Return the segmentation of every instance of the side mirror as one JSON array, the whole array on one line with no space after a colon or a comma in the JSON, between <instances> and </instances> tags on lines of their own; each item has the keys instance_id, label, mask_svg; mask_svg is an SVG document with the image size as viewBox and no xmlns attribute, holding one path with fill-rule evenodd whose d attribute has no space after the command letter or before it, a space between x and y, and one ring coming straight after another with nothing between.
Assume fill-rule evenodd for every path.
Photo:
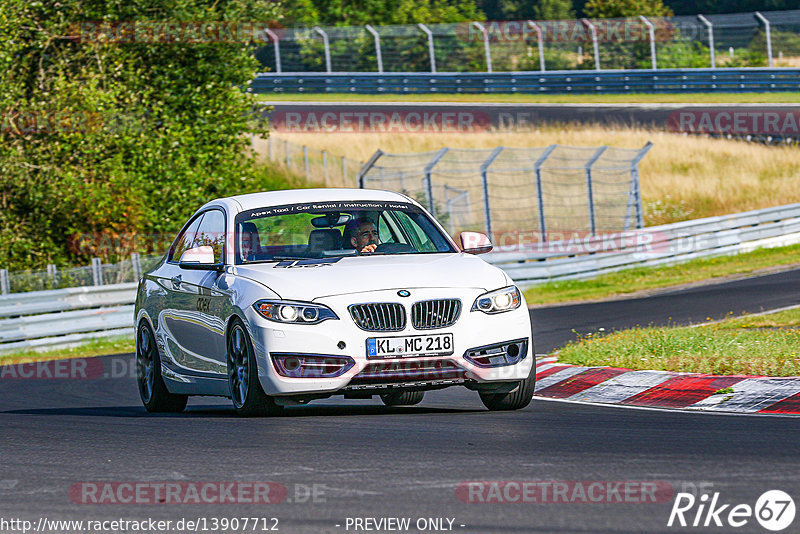
<instances>
[{"instance_id":1,"label":"side mirror","mask_svg":"<svg viewBox=\"0 0 800 534\"><path fill-rule=\"evenodd\" d=\"M493 246L488 237L483 233L466 231L460 233L461 248L463 252L471 254L481 254L490 252L492 250Z\"/></svg>"},{"instance_id":2,"label":"side mirror","mask_svg":"<svg viewBox=\"0 0 800 534\"><path fill-rule=\"evenodd\" d=\"M180 259L179 266L184 269L203 270L221 270L222 264L215 263L214 251L211 246L205 245L188 249L183 252Z\"/></svg>"}]
</instances>

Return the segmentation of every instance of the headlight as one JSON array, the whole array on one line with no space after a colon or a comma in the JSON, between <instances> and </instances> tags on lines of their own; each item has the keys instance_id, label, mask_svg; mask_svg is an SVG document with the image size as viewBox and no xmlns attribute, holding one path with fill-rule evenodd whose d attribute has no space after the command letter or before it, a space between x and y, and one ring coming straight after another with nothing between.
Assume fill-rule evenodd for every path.
<instances>
[{"instance_id":1,"label":"headlight","mask_svg":"<svg viewBox=\"0 0 800 534\"><path fill-rule=\"evenodd\" d=\"M510 311L518 308L521 303L521 297L517 286L510 286L505 288L486 293L477 298L472 307L472 311L481 311L488 314L495 314Z\"/></svg>"},{"instance_id":2,"label":"headlight","mask_svg":"<svg viewBox=\"0 0 800 534\"><path fill-rule=\"evenodd\" d=\"M272 300L262 300L257 302L252 306L265 318L274 322L296 324L316 324L329 319L339 319L337 315L329 308L323 305L303 302Z\"/></svg>"}]
</instances>

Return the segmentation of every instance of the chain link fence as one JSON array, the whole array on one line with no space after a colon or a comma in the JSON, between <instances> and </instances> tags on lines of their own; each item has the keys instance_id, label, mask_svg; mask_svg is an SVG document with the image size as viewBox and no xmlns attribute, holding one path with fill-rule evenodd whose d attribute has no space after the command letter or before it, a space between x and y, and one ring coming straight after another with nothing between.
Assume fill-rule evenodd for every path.
<instances>
[{"instance_id":1,"label":"chain link fence","mask_svg":"<svg viewBox=\"0 0 800 534\"><path fill-rule=\"evenodd\" d=\"M46 270L29 270L9 272L5 269L0 269L0 294L4 294L67 288L72 287L97 286L133 282L138 282L142 274L150 270L164 257L160 254L144 256L134 253L130 258L113 264L104 264L97 258L93 259L91 265L60 269L55 265L48 265Z\"/></svg>"},{"instance_id":2,"label":"chain link fence","mask_svg":"<svg viewBox=\"0 0 800 534\"><path fill-rule=\"evenodd\" d=\"M640 149L624 149L605 146L593 148L556 145L534 148L453 149L443 148L437 151L407 154L388 154L378 150L359 172L359 187L395 190L416 199L437 217L453 236L464 230L482 231L491 237L510 232L534 232L545 242L553 232L583 232L593 234L644 227L639 181L638 164L653 145L649 143Z\"/></svg>"},{"instance_id":3,"label":"chain link fence","mask_svg":"<svg viewBox=\"0 0 800 534\"><path fill-rule=\"evenodd\" d=\"M467 72L571 70L745 67L773 66L800 67L800 10L698 16L648 17L589 20L470 22L443 24L295 28L268 30L269 44L256 50L256 56L266 70L276 73L327 72Z\"/></svg>"},{"instance_id":4,"label":"chain link fence","mask_svg":"<svg viewBox=\"0 0 800 534\"><path fill-rule=\"evenodd\" d=\"M255 138L251 139L254 150L264 158L277 165L299 176L303 176L307 182L323 185L327 187L356 187L358 173L364 162L329 153L325 150L295 143L270 135L267 139Z\"/></svg>"}]
</instances>

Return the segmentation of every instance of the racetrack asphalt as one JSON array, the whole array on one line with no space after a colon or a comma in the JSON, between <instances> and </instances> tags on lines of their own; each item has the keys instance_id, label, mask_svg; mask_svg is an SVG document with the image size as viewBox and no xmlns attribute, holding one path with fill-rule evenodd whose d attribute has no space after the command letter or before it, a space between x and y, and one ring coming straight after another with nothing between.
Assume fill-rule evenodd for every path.
<instances>
[{"instance_id":1,"label":"racetrack asphalt","mask_svg":"<svg viewBox=\"0 0 800 534\"><path fill-rule=\"evenodd\" d=\"M535 399L524 411L502 413L486 411L474 393L459 387L427 394L421 406L385 409L378 401L332 399L288 410L284 416L259 419L238 419L225 399L191 399L186 414L150 415L142 409L131 373L118 377L67 380L1 379L0 518L97 519L180 519L250 517L279 518L279 532L366 532L345 527L349 518L451 518L454 532L649 532L704 531L697 528L666 527L674 497L658 503L476 503L459 500L458 485L470 481L618 481L666 482L673 491L719 492L719 503L754 505L761 492L777 488L800 498L800 429L795 418L718 415L594 406ZM645 324L685 323L799 304L800 269L637 299L535 309L533 313L537 352L546 352L573 338L575 333ZM116 482L275 482L287 488L287 499L279 504L85 504L69 489L89 481ZM736 532L764 532L754 518ZM305 500L306 488L317 488L317 497ZM729 527L705 529L719 533L734 530ZM685 517L693 521L697 506Z\"/></svg>"}]
</instances>

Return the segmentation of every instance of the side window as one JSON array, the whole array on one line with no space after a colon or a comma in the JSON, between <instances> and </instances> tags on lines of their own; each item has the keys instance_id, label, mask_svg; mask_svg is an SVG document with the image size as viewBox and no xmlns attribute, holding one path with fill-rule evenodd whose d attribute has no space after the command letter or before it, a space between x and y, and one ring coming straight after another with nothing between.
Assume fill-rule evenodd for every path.
<instances>
[{"instance_id":1,"label":"side window","mask_svg":"<svg viewBox=\"0 0 800 534\"><path fill-rule=\"evenodd\" d=\"M391 243L396 241L394 234L390 226L391 224L389 220L387 212L383 212L380 216L378 225L379 237L381 243Z\"/></svg>"},{"instance_id":2,"label":"side window","mask_svg":"<svg viewBox=\"0 0 800 534\"><path fill-rule=\"evenodd\" d=\"M200 215L182 232L176 240L168 259L168 261L178 262L184 251L192 247L198 227L201 221L204 217L204 215Z\"/></svg>"},{"instance_id":3,"label":"side window","mask_svg":"<svg viewBox=\"0 0 800 534\"><path fill-rule=\"evenodd\" d=\"M209 210L203 217L196 234L192 247L197 247L206 245L211 246L214 252L214 263L221 263L225 260L222 258L225 235L225 217L222 211L216 210Z\"/></svg>"},{"instance_id":4,"label":"side window","mask_svg":"<svg viewBox=\"0 0 800 534\"><path fill-rule=\"evenodd\" d=\"M413 246L421 252L435 252L437 248L430 240L425 232L414 219L411 218L407 213L396 211L399 222L410 236Z\"/></svg>"}]
</instances>

